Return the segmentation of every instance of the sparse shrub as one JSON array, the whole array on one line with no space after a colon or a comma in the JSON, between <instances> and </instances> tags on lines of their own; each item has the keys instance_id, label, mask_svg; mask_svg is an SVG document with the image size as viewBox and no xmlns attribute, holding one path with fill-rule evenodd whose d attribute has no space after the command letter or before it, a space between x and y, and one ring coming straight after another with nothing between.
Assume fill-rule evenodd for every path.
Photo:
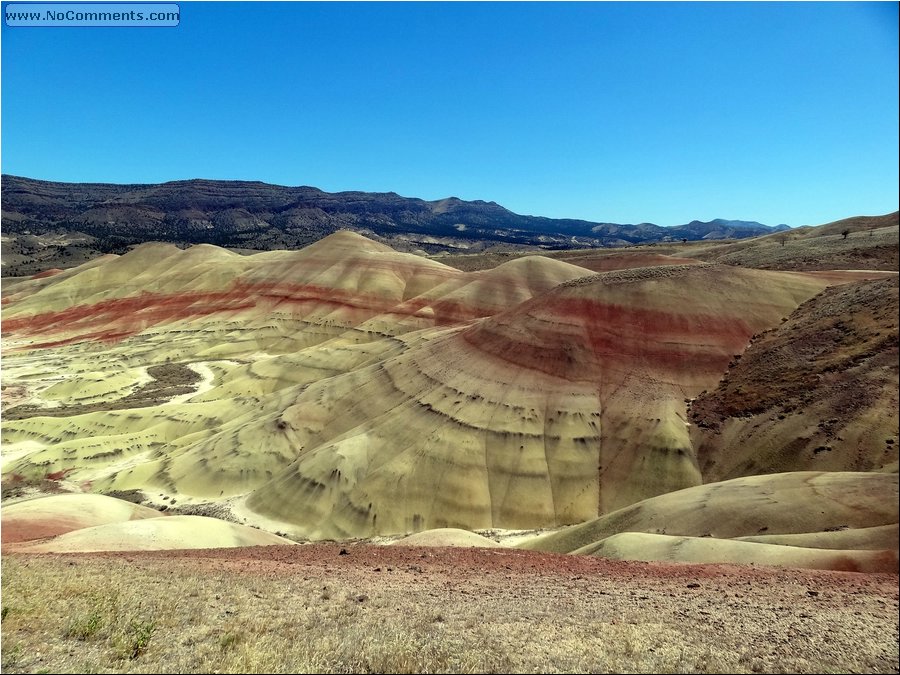
<instances>
[{"instance_id":1,"label":"sparse shrub","mask_svg":"<svg viewBox=\"0 0 900 675\"><path fill-rule=\"evenodd\" d=\"M142 490L133 489L131 490L108 490L101 493L102 494L122 500L137 504L142 504L145 500L145 496Z\"/></svg>"},{"instance_id":2,"label":"sparse shrub","mask_svg":"<svg viewBox=\"0 0 900 675\"><path fill-rule=\"evenodd\" d=\"M233 633L229 632L226 633L220 638L219 643L223 651L226 651L234 647L239 641L239 636Z\"/></svg>"},{"instance_id":3,"label":"sparse shrub","mask_svg":"<svg viewBox=\"0 0 900 675\"><path fill-rule=\"evenodd\" d=\"M146 651L155 628L155 622L140 619L132 619L125 630L120 643L119 655L123 658L131 660L135 659Z\"/></svg>"},{"instance_id":4,"label":"sparse shrub","mask_svg":"<svg viewBox=\"0 0 900 675\"><path fill-rule=\"evenodd\" d=\"M18 664L22 657L23 653L23 649L21 643L17 643L10 649L3 649L2 665L5 670Z\"/></svg>"},{"instance_id":5,"label":"sparse shrub","mask_svg":"<svg viewBox=\"0 0 900 675\"><path fill-rule=\"evenodd\" d=\"M94 637L102 626L103 621L99 611L94 607L88 614L81 616L72 618L69 623L64 633L64 637L68 638L72 638L83 641Z\"/></svg>"}]
</instances>

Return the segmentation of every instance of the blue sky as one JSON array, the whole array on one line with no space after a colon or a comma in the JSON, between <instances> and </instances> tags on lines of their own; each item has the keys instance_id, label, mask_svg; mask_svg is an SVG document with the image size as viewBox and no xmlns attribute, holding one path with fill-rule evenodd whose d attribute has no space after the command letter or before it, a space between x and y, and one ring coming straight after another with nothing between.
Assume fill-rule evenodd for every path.
<instances>
[{"instance_id":1,"label":"blue sky","mask_svg":"<svg viewBox=\"0 0 900 675\"><path fill-rule=\"evenodd\" d=\"M654 222L665 226L720 217L800 226L862 214L880 214L898 209L898 3L190 3L182 2L179 28L12 28L2 27L2 172L53 181L155 182L196 177L251 180L343 190L394 191L406 196L494 200L518 213L614 222Z\"/></svg>"}]
</instances>

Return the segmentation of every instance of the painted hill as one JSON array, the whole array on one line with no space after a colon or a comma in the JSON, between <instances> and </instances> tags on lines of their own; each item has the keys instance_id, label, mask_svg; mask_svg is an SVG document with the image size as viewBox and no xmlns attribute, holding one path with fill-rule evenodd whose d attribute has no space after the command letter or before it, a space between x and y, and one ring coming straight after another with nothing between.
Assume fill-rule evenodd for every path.
<instances>
[{"instance_id":1,"label":"painted hill","mask_svg":"<svg viewBox=\"0 0 900 675\"><path fill-rule=\"evenodd\" d=\"M73 552L221 548L263 545L291 545L291 541L257 529L213 518L194 516L170 516L157 510L101 494L69 493L31 499L4 505L0 514L0 529L5 552Z\"/></svg>"},{"instance_id":2,"label":"painted hill","mask_svg":"<svg viewBox=\"0 0 900 675\"><path fill-rule=\"evenodd\" d=\"M688 562L732 562L865 571L897 571L898 474L839 472L795 472L741 478L698 486L648 499L576 526L524 542L520 547L535 550L570 552L620 558Z\"/></svg>"},{"instance_id":3,"label":"painted hill","mask_svg":"<svg viewBox=\"0 0 900 675\"><path fill-rule=\"evenodd\" d=\"M13 547L16 552L39 553L61 553L107 551L145 551L181 549L228 548L249 546L294 545L292 541L267 532L213 518L197 516L171 516L100 525L72 531L44 541L27 542Z\"/></svg>"},{"instance_id":4,"label":"painted hill","mask_svg":"<svg viewBox=\"0 0 900 675\"><path fill-rule=\"evenodd\" d=\"M4 472L30 478L57 475L92 491L142 490L150 504L202 502L226 509L265 529L316 539L401 534L436 528L476 529L553 527L585 521L641 500L701 483L703 478L686 414L686 400L715 387L726 368L757 333L776 327L800 305L830 285L867 277L865 273L790 273L694 263L596 273L573 264L534 255L471 274L418 256L401 253L352 232L338 232L300 251L274 251L246 257L203 244L184 250L165 244L150 244L64 272L3 287Z\"/></svg>"},{"instance_id":5,"label":"painted hill","mask_svg":"<svg viewBox=\"0 0 900 675\"><path fill-rule=\"evenodd\" d=\"M71 493L40 498L4 505L0 514L2 520L0 532L4 544L52 537L81 529L108 524L162 516L159 511L104 495Z\"/></svg>"},{"instance_id":6,"label":"painted hill","mask_svg":"<svg viewBox=\"0 0 900 675\"><path fill-rule=\"evenodd\" d=\"M468 547L491 548L501 548L502 545L484 536L464 530L451 528L439 528L441 529L428 530L407 536L392 543L392 545L403 546L448 547Z\"/></svg>"},{"instance_id":7,"label":"painted hill","mask_svg":"<svg viewBox=\"0 0 900 675\"><path fill-rule=\"evenodd\" d=\"M784 546L735 540L713 540L704 538L635 533L623 533L607 538L593 551L593 555L614 559L653 561L668 561L686 563L725 563L747 565L762 565L843 571L875 573L896 573L898 569L896 550L847 550L824 548L805 548L797 546Z\"/></svg>"},{"instance_id":8,"label":"painted hill","mask_svg":"<svg viewBox=\"0 0 900 675\"><path fill-rule=\"evenodd\" d=\"M307 387L279 418L302 453L288 468L249 494L247 508L274 521L293 524L295 534L317 538L339 538L445 527L472 529L545 527L577 522L650 496L701 482L684 417L684 399L716 381L729 360L761 326L774 325L800 301L818 292L825 284L814 277L690 265L603 275L569 282L501 314L423 342L375 365ZM193 465L184 475L197 474Z\"/></svg>"}]
</instances>

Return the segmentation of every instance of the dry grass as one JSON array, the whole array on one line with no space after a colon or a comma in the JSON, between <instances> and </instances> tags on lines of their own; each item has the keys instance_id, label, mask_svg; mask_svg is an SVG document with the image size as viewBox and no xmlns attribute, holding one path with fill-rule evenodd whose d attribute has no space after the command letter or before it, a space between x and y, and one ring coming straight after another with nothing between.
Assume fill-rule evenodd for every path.
<instances>
[{"instance_id":1,"label":"dry grass","mask_svg":"<svg viewBox=\"0 0 900 675\"><path fill-rule=\"evenodd\" d=\"M3 624L3 669L7 672L33 672L47 666L54 672L474 672L505 670L507 663L497 652L501 646L485 626L464 645L448 633L448 622L439 613L401 606L382 595L369 596L317 578L279 579L206 575L193 570L167 575L158 569L135 569L125 563L113 564L111 569L101 570L94 561L60 563L53 559L6 559L3 568L3 604L6 614Z\"/></svg>"},{"instance_id":2,"label":"dry grass","mask_svg":"<svg viewBox=\"0 0 900 675\"><path fill-rule=\"evenodd\" d=\"M842 612L809 615L797 608L767 604L749 595L738 601L715 592L704 597L676 577L670 584L573 577L490 574L451 579L447 570L417 566L377 568L336 564L333 557L315 565L234 567L219 560L154 559L135 556L105 558L85 556L6 556L3 561L3 672L171 672L194 673L219 672L431 673L438 672L865 672L896 672L896 620L892 645L882 634L891 630L889 617L875 630L859 631L858 622L872 619L871 598L857 598Z\"/></svg>"},{"instance_id":3,"label":"dry grass","mask_svg":"<svg viewBox=\"0 0 900 675\"><path fill-rule=\"evenodd\" d=\"M793 231L727 243L716 242L682 253L687 257L693 257L709 262L761 269L776 269L792 271L802 271L840 269L898 270L899 263L897 217L896 213L884 218L893 221L893 225L873 230L859 230L865 226L859 223L850 226L851 233L845 240L840 233L840 229L832 234L822 234L833 230L830 225L805 231ZM879 223L884 221L879 218L874 220Z\"/></svg>"}]
</instances>

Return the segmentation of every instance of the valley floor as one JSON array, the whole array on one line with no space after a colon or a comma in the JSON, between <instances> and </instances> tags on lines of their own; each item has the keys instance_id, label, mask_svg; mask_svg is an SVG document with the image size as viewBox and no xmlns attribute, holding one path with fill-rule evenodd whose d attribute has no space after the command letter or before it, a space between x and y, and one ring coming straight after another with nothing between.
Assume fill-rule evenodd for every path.
<instances>
[{"instance_id":1,"label":"valley floor","mask_svg":"<svg viewBox=\"0 0 900 675\"><path fill-rule=\"evenodd\" d=\"M499 549L427 548L337 543L208 550L50 555L5 554L2 571L2 664L4 672L846 672L898 673L898 576L735 566L642 563Z\"/></svg>"}]
</instances>

